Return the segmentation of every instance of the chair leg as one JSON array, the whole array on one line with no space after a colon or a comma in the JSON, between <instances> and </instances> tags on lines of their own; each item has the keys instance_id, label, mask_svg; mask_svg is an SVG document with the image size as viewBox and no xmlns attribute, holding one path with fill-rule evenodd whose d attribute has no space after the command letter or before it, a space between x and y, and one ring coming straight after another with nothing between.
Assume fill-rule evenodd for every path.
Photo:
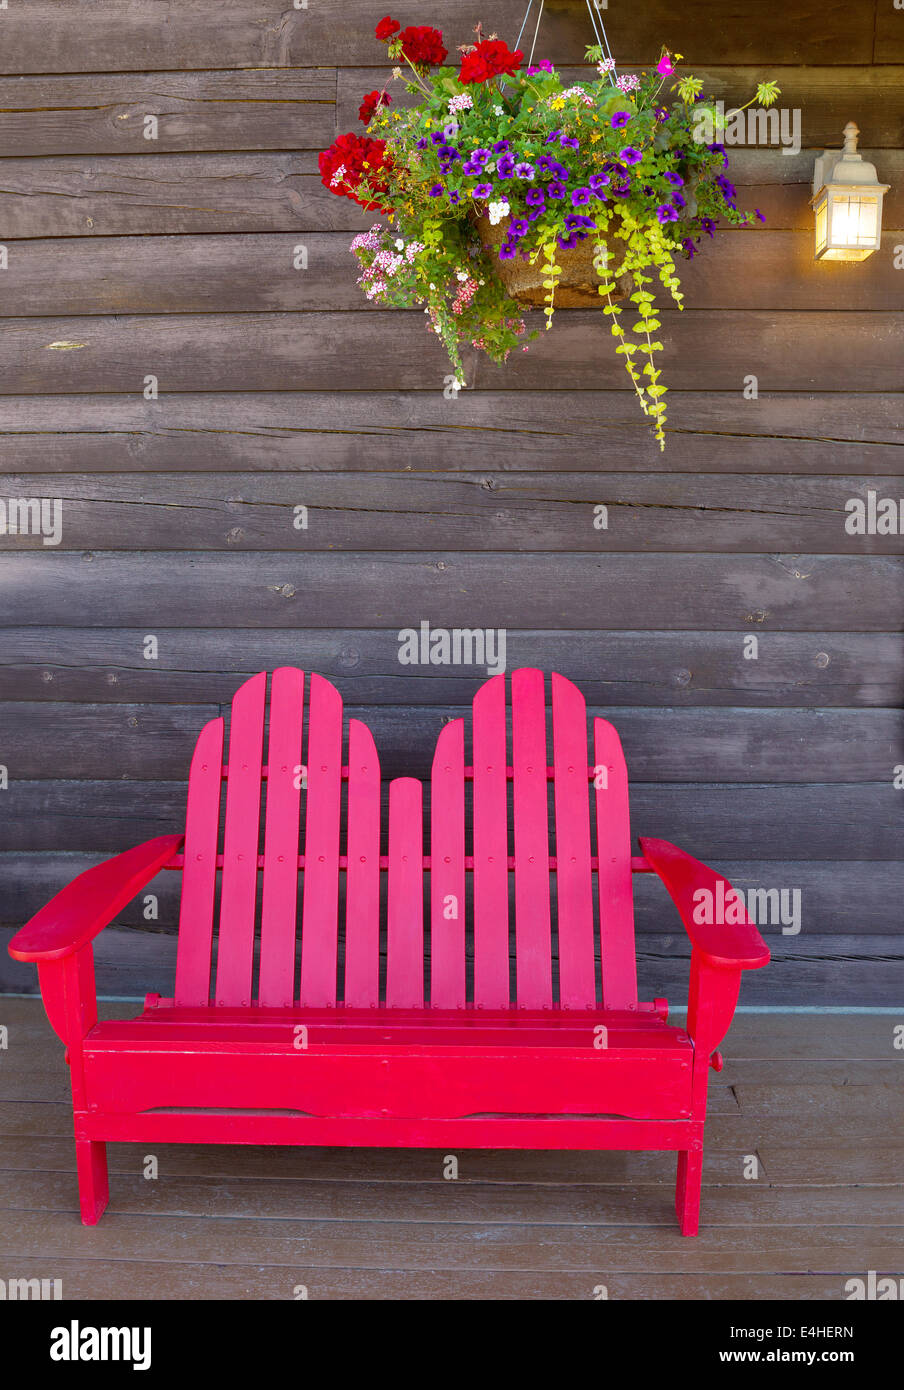
<instances>
[{"instance_id":1,"label":"chair leg","mask_svg":"<svg viewBox=\"0 0 904 1390\"><path fill-rule=\"evenodd\" d=\"M682 1235L695 1237L698 1233L702 1175L702 1150L695 1151L680 1151L678 1156L676 1196L676 1210Z\"/></svg>"},{"instance_id":2,"label":"chair leg","mask_svg":"<svg viewBox=\"0 0 904 1390\"><path fill-rule=\"evenodd\" d=\"M96 1224L107 1205L109 1193L106 1148L106 1143L77 1138L76 1147L77 1170L82 1224L88 1225Z\"/></svg>"}]
</instances>

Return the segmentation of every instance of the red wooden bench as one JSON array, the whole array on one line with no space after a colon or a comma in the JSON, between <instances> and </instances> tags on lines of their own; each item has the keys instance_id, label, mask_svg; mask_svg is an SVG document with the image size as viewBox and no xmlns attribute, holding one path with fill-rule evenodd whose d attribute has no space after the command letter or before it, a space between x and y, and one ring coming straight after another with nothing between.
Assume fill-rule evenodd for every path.
<instances>
[{"instance_id":1,"label":"red wooden bench","mask_svg":"<svg viewBox=\"0 0 904 1390\"><path fill-rule=\"evenodd\" d=\"M708 1072L734 1012L742 970L765 966L769 953L753 924L697 925L694 892L727 884L719 875L665 841L641 839L642 857L631 856L626 766L614 726L596 718L589 762L585 703L576 687L558 674L551 681L552 758L549 763L544 675L537 670L516 670L510 678L511 734L507 744L506 676L489 679L473 700L472 766L466 764L464 720L447 723L439 735L432 771L429 857L424 857L421 782L402 777L389 782L386 851L381 844L380 771L374 740L364 724L351 718L344 764L342 699L328 680L304 672L284 667L270 679L268 753L263 759L267 674L253 676L234 695L227 766L222 717L203 727L191 764L185 833L152 840L83 873L22 928L9 947L16 960L37 962L45 1007L70 1063L82 1221L94 1224L108 1201L106 1141L510 1148L672 1150L678 1153L677 1211L683 1234L697 1232ZM184 871L174 996L149 995L137 1019L97 1022L92 939L164 867ZM693 942L687 1027L668 1025L666 1001L637 1002L631 872L659 874ZM425 954L424 874L429 871L429 955ZM465 941L473 942L473 978L469 980ZM381 908L381 873L387 873L385 912ZM300 972L296 968L296 933L300 917Z\"/></svg>"}]
</instances>

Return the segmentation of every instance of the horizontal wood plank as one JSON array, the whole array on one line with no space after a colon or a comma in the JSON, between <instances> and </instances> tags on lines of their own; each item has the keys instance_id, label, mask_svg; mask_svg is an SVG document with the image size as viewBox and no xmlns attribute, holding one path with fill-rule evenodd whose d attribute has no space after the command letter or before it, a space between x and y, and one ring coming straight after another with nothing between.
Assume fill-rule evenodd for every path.
<instances>
[{"instance_id":1,"label":"horizontal wood plank","mask_svg":"<svg viewBox=\"0 0 904 1390\"><path fill-rule=\"evenodd\" d=\"M336 133L336 73L328 68L278 70L261 68L228 72L156 72L0 78L0 150L3 156L45 156L86 154L320 148L330 145ZM147 116L155 117L155 126L147 123Z\"/></svg>"},{"instance_id":2,"label":"horizontal wood plank","mask_svg":"<svg viewBox=\"0 0 904 1390\"><path fill-rule=\"evenodd\" d=\"M904 714L897 710L625 709L589 706L588 717L607 717L618 726L632 778L637 782L699 783L703 779L725 783L878 783L904 760ZM186 772L197 735L205 723L222 711L216 706L4 702L0 704L0 726L4 731L4 761L12 781L70 778L162 781L181 778ZM384 777L394 777L429 765L438 734L448 719L469 717L469 707L382 706L346 709L347 716L366 720L375 738Z\"/></svg>"},{"instance_id":3,"label":"horizontal wood plank","mask_svg":"<svg viewBox=\"0 0 904 1390\"><path fill-rule=\"evenodd\" d=\"M195 555L161 551L141 555L89 552L77 556L46 550L0 554L0 626L19 627L26 611L35 625L59 625L61 593L66 595L67 620L78 627L108 627L110 613L98 603L98 592L117 594L116 624L152 632L165 627L335 628L354 623L384 629L416 628L427 614L432 627L525 627L525 619L541 627L596 631L603 616L611 629L713 630L761 633L776 631L899 631L904 604L904 564L899 557L658 555L634 556L586 554L554 555L530 553L463 556L437 549L431 556L240 554Z\"/></svg>"},{"instance_id":4,"label":"horizontal wood plank","mask_svg":"<svg viewBox=\"0 0 904 1390\"><path fill-rule=\"evenodd\" d=\"M361 231L376 220L348 199L335 196L322 186L314 151L293 152L156 154L30 158L7 156L0 166L0 237L15 238L263 232ZM798 155L786 156L776 149L740 149L733 151L730 175L739 188L742 207L763 210L769 230L795 230L813 234L813 215L809 204L815 149L803 149ZM882 217L887 228L904 227L904 151L863 148L863 156L874 159L884 181L891 185Z\"/></svg>"},{"instance_id":5,"label":"horizontal wood plank","mask_svg":"<svg viewBox=\"0 0 904 1390\"><path fill-rule=\"evenodd\" d=\"M753 67L734 63L727 67L702 65L699 57L700 31L676 71L679 78L690 72L703 81L703 94L724 102L727 110L749 103L761 81L778 80L782 91L777 110L789 112L785 117L788 138L792 134L795 111L803 146L839 146L841 133L853 109L865 143L875 148L899 145L904 114L904 69L879 59L873 65L820 67L816 66L790 67L783 54L779 64L767 61ZM382 74L371 67L350 67L344 59L338 71L337 126L340 131L356 128L362 94L382 83ZM564 84L588 81L596 75L586 64L578 67L564 66L559 69ZM615 51L620 69L629 70L632 66L649 67L652 55ZM396 107L416 104L418 98L390 83L390 92ZM694 11L700 13L699 0L695 0ZM729 158L738 147L728 146ZM883 0L879 9L891 9ZM617 7L612 6L612 21ZM610 16L605 21L609 30Z\"/></svg>"},{"instance_id":6,"label":"horizontal wood plank","mask_svg":"<svg viewBox=\"0 0 904 1390\"><path fill-rule=\"evenodd\" d=\"M632 789L633 834L669 839L704 861L728 860L754 847L762 858L796 861L900 860L900 795L889 782L878 784L783 784L774 786L697 784L637 784ZM9 806L15 796L15 812L3 827L0 850L118 852L156 835L179 832L184 824L186 786L183 782L79 781L57 780L10 783Z\"/></svg>"},{"instance_id":7,"label":"horizontal wood plank","mask_svg":"<svg viewBox=\"0 0 904 1390\"><path fill-rule=\"evenodd\" d=\"M481 473L309 473L302 480L291 474L144 474L137 486L134 474L54 475L51 489L59 520L54 550L145 551L158 548L192 551L383 552L432 552L438 543L462 553L507 550L574 552L762 553L763 549L846 555L904 554L904 477L726 476L612 473L598 480L585 473L495 473L489 469ZM902 518L900 533L859 535L850 533L851 506L859 504L863 515L889 500ZM40 498L46 495L46 474L0 475L0 486L9 498ZM0 534L0 552L48 549L42 534Z\"/></svg>"},{"instance_id":8,"label":"horizontal wood plank","mask_svg":"<svg viewBox=\"0 0 904 1390\"><path fill-rule=\"evenodd\" d=\"M449 359L434 333L426 334L423 314L385 310L366 312L115 316L5 320L0 342L0 388L3 394L142 392L148 373L156 377L158 393L300 389L326 390L338 383L369 389L433 389L442 393L450 375ZM752 374L763 391L896 391L901 385L900 361L904 352L904 316L895 312L850 313L666 310L661 314L664 351L656 357L671 388L732 392L753 416L759 403L742 395ZM558 388L631 390L620 359L614 354L604 316L590 310L563 315L530 349L499 367L470 347L463 354L466 384L509 391ZM453 394L447 403L451 415L457 404Z\"/></svg>"},{"instance_id":9,"label":"horizontal wood plank","mask_svg":"<svg viewBox=\"0 0 904 1390\"><path fill-rule=\"evenodd\" d=\"M309 8L285 9L284 0L239 0L231 5L228 25L216 0L187 0L162 23L156 3L136 12L128 0L104 0L87 11L77 0L33 0L26 6L13 6L5 20L4 71L14 73L296 66L324 63L385 65L385 50L374 38L374 10L348 6L347 0L320 0ZM697 0L692 10L677 9L666 0L651 0L643 6L613 6L605 21L613 49L639 63L651 63L664 44L692 56L695 63L760 63L764 53L781 55L781 62L795 64L869 64L872 60L876 0L829 1L801 0L791 6L767 6L753 11L739 0ZM579 0L562 0L546 7L541 51L558 62L581 62L591 33L585 9ZM450 50L470 40L473 20L455 0L434 0L428 20L443 31ZM492 23L501 36L514 43L524 15L523 0L495 0ZM393 12L402 24L424 22L423 9L409 0L401 0Z\"/></svg>"},{"instance_id":10,"label":"horizontal wood plank","mask_svg":"<svg viewBox=\"0 0 904 1390\"><path fill-rule=\"evenodd\" d=\"M397 644L381 632L363 629L260 631L249 629L167 629L161 633L156 661L145 658L145 629L24 627L5 629L0 651L3 693L11 700L200 704L229 701L242 681L262 669L294 664L320 672L336 684L347 706L436 705L443 713L472 699L482 677L469 669L427 665L400 669ZM742 637L725 632L507 631L507 664L560 671L576 682L590 703L602 706L831 707L896 707L904 703L904 645L896 633L772 633L762 638L761 659L744 660ZM230 653L229 670L224 669L223 650Z\"/></svg>"},{"instance_id":11,"label":"horizontal wood plank","mask_svg":"<svg viewBox=\"0 0 904 1390\"><path fill-rule=\"evenodd\" d=\"M904 901L904 866L899 862L741 861L722 858L714 866L742 893L761 888L798 889L803 944L812 936L848 939L829 944L839 947L836 954L856 957L877 948L877 939L904 925L904 908L889 906ZM76 876L104 858L98 854L23 851L0 853L0 923L11 926L23 923ZM173 934L177 928L182 875L166 870L148 884L146 893L154 896L157 916L149 920L143 892L118 914L117 922L145 933ZM660 937L671 910L654 875L635 875L632 883L638 934ZM792 958L797 942L767 928L779 954ZM891 1023L884 1029L882 1047L863 1055L893 1057ZM774 1078L776 1061L768 1052L764 1068ZM833 1057L838 1054L826 1045L813 1055ZM4 1006L2 1022L10 1022Z\"/></svg>"},{"instance_id":12,"label":"horizontal wood plank","mask_svg":"<svg viewBox=\"0 0 904 1390\"><path fill-rule=\"evenodd\" d=\"M348 232L315 233L252 233L218 236L70 238L62 251L58 240L41 238L10 243L0 317L118 314L209 313L227 307L231 313L316 310L358 310L370 307L357 284L358 264L349 250ZM812 231L734 231L718 238L691 261L678 267L687 308L695 309L842 310L885 311L901 292L900 271L895 268L894 247L904 240L904 233L885 229L883 248L852 274L845 264L814 261ZM306 269L296 269L300 245L305 247Z\"/></svg>"},{"instance_id":13,"label":"horizontal wood plank","mask_svg":"<svg viewBox=\"0 0 904 1390\"><path fill-rule=\"evenodd\" d=\"M210 470L213 459L219 471L311 471L347 469L359 473L422 469L426 458L434 471L482 471L490 461L496 473L560 468L586 472L662 472L664 460L632 396L622 391L463 391L452 404L434 389L420 392L328 391L175 393L147 402L140 393L69 396L0 396L0 460L8 472L85 473ZM904 424L904 393L762 392L756 402L743 400L738 393L670 392L667 460L669 473L900 474Z\"/></svg>"}]
</instances>

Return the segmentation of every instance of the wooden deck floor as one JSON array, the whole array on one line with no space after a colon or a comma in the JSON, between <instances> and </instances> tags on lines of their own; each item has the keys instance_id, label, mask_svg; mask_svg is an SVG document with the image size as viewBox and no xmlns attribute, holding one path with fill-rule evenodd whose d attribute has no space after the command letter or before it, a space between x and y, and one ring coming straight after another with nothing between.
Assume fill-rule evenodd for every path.
<instances>
[{"instance_id":1,"label":"wooden deck floor","mask_svg":"<svg viewBox=\"0 0 904 1390\"><path fill-rule=\"evenodd\" d=\"M592 1299L601 1284L612 1299L843 1299L845 1279L868 1272L904 1274L904 1054L894 1050L891 1015L740 1015L726 1041L724 1072L711 1077L701 1236L682 1240L673 1217L674 1157L654 1154L460 1153L458 1181L445 1180L440 1152L110 1145L111 1203L98 1228L84 1229L78 1220L67 1068L39 1001L0 995L0 1023L8 1028L8 1048L0 1053L0 1278L60 1278L64 1298L223 1299L288 1300L304 1285L311 1299ZM160 1162L156 1181L143 1177L144 1156L152 1150ZM105 1004L104 1017L129 1016L131 1005ZM759 1179L743 1177L748 1154L759 1158Z\"/></svg>"}]
</instances>

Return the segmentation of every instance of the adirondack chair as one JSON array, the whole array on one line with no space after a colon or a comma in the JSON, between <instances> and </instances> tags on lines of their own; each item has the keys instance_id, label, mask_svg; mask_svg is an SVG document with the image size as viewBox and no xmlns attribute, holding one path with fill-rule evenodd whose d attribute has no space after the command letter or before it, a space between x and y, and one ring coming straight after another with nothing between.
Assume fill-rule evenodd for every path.
<instances>
[{"instance_id":1,"label":"adirondack chair","mask_svg":"<svg viewBox=\"0 0 904 1390\"><path fill-rule=\"evenodd\" d=\"M202 729L191 764L185 834L156 838L83 873L22 928L9 947L16 960L37 962L45 1007L70 1061L82 1221L96 1223L108 1201L106 1141L509 1148L677 1150L677 1212L683 1234L697 1232L708 1072L734 1012L742 970L764 966L770 955L752 923L710 926L695 921L695 891L729 886L718 874L663 840L641 839L642 856L631 856L626 765L614 726L595 718L590 762L584 698L559 674L551 679L552 762L548 760L544 675L521 669L510 676L511 753L507 748L507 677L488 679L473 700L472 765L466 765L464 720L456 719L441 729L432 768L429 858L423 856L421 782L404 776L389 782L387 852L381 854L381 782L375 743L365 724L351 718L344 764L342 703L336 688L319 676L297 670L284 667L270 681L268 751L263 761L267 673L254 676L234 695L227 765L222 717ZM183 870L174 995L148 995L140 1017L98 1023L91 939L163 868ZM669 1025L667 1001L637 1002L631 872L659 874L692 940L687 1027ZM424 873L429 872L429 955L425 952ZM466 960L467 940L474 942L472 978ZM385 918L381 910L381 875L387 877ZM300 970L296 972L296 936L300 916ZM222 781L227 789L220 839Z\"/></svg>"}]
</instances>

